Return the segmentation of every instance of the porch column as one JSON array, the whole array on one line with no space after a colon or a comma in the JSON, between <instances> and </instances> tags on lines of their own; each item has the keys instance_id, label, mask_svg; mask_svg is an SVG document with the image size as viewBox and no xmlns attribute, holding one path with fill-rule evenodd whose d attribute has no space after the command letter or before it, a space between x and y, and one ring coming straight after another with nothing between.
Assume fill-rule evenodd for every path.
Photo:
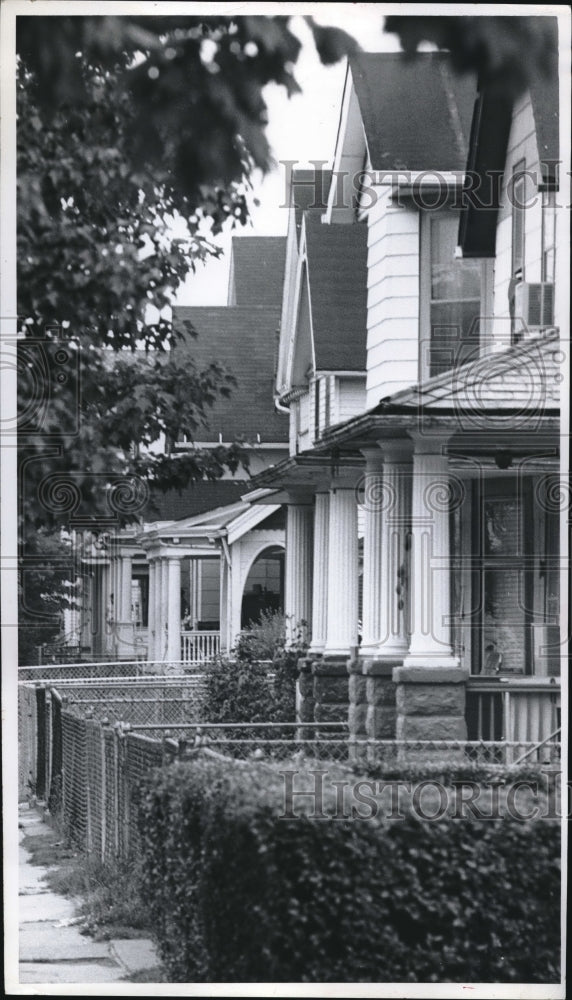
<instances>
[{"instance_id":1,"label":"porch column","mask_svg":"<svg viewBox=\"0 0 572 1000\"><path fill-rule=\"evenodd\" d=\"M311 643L309 649L309 654L322 654L326 643L327 625L328 548L329 538L329 506L330 500L329 493L317 493L315 498L313 544L312 614Z\"/></svg>"},{"instance_id":2,"label":"porch column","mask_svg":"<svg viewBox=\"0 0 572 1000\"><path fill-rule=\"evenodd\" d=\"M167 619L168 640L167 651L167 660L173 663L181 662L181 559L177 557L170 557L166 562L168 569L168 596Z\"/></svg>"},{"instance_id":3,"label":"porch column","mask_svg":"<svg viewBox=\"0 0 572 1000\"><path fill-rule=\"evenodd\" d=\"M460 668L459 659L454 656L451 643L450 574L451 569L449 527L450 514L456 503L463 500L463 484L450 474L445 447L449 435L436 433L430 436L419 434L411 435L414 441L411 534L411 598L410 602L411 634L409 650L402 666L396 667L393 672L396 689L397 720L396 733L398 739L419 740L453 740L466 739L465 706L465 684L468 674Z\"/></svg>"},{"instance_id":4,"label":"porch column","mask_svg":"<svg viewBox=\"0 0 572 1000\"><path fill-rule=\"evenodd\" d=\"M327 631L324 657L347 658L358 643L358 543L357 502L355 486L333 487L330 492L329 512L327 612Z\"/></svg>"},{"instance_id":5,"label":"porch column","mask_svg":"<svg viewBox=\"0 0 572 1000\"><path fill-rule=\"evenodd\" d=\"M312 665L315 660L322 656L326 641L327 625L328 546L329 540L329 492L315 494L313 535L312 580L312 609L311 642L306 656L299 659L296 693L296 717L298 722L313 722L315 705L314 700L314 680L312 672ZM312 730L299 730L300 735L310 738L313 734Z\"/></svg>"},{"instance_id":6,"label":"porch column","mask_svg":"<svg viewBox=\"0 0 572 1000\"><path fill-rule=\"evenodd\" d=\"M131 623L132 619L132 557L127 555L121 556L121 576L119 621L123 623Z\"/></svg>"},{"instance_id":7,"label":"porch column","mask_svg":"<svg viewBox=\"0 0 572 1000\"><path fill-rule=\"evenodd\" d=\"M346 721L348 717L348 660L358 643L358 510L355 484L338 483L331 487L329 498L328 553L326 636L323 657L314 661L312 665L314 680L313 689L315 721Z\"/></svg>"},{"instance_id":8,"label":"porch column","mask_svg":"<svg viewBox=\"0 0 572 1000\"><path fill-rule=\"evenodd\" d=\"M287 506L286 542L285 559L285 609L287 644L291 645L297 640L301 621L308 623L303 631L307 632L311 622L312 606L312 554L313 510L310 504L292 503Z\"/></svg>"},{"instance_id":9,"label":"porch column","mask_svg":"<svg viewBox=\"0 0 572 1000\"><path fill-rule=\"evenodd\" d=\"M159 662L162 658L161 639L161 617L162 595L162 561L159 557L155 557L155 594L154 617L154 630L155 634L154 651L154 660Z\"/></svg>"},{"instance_id":10,"label":"porch column","mask_svg":"<svg viewBox=\"0 0 572 1000\"><path fill-rule=\"evenodd\" d=\"M201 618L201 593L202 571L202 563L200 558L195 557L190 560L190 605L189 609L192 621L192 628L196 629L198 622Z\"/></svg>"},{"instance_id":11,"label":"porch column","mask_svg":"<svg viewBox=\"0 0 572 1000\"><path fill-rule=\"evenodd\" d=\"M366 459L366 468L363 499L364 522L363 572L362 642L359 653L363 656L373 655L381 639L382 575L382 532L384 503L383 456L377 447L363 449L362 453Z\"/></svg>"},{"instance_id":12,"label":"porch column","mask_svg":"<svg viewBox=\"0 0 572 1000\"><path fill-rule=\"evenodd\" d=\"M168 575L169 571L168 560L163 557L159 561L161 581L160 602L159 629L159 651L158 659L162 662L166 660L167 656L167 635L168 601L169 596L168 587Z\"/></svg>"},{"instance_id":13,"label":"porch column","mask_svg":"<svg viewBox=\"0 0 572 1000\"><path fill-rule=\"evenodd\" d=\"M154 559L148 559L149 569L148 611L148 646L147 659L152 662L155 658L155 612L156 590L156 564Z\"/></svg>"}]
</instances>

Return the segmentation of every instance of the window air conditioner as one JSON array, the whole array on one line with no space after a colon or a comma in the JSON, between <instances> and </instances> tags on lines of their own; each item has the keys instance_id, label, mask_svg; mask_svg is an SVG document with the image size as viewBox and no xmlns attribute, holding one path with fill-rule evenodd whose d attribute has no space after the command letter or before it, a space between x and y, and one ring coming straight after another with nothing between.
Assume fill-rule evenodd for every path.
<instances>
[{"instance_id":1,"label":"window air conditioner","mask_svg":"<svg viewBox=\"0 0 572 1000\"><path fill-rule=\"evenodd\" d=\"M514 315L516 323L522 324L524 334L535 332L540 329L554 326L554 284L547 282L534 283L520 282L515 289Z\"/></svg>"}]
</instances>

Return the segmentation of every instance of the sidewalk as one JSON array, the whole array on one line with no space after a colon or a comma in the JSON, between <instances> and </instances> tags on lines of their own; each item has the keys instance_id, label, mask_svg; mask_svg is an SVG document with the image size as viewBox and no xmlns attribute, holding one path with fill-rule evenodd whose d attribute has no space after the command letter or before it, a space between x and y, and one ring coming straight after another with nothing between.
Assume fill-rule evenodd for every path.
<instances>
[{"instance_id":1,"label":"sidewalk","mask_svg":"<svg viewBox=\"0 0 572 1000\"><path fill-rule=\"evenodd\" d=\"M20 803L19 812L19 983L24 984L72 984L109 983L125 981L129 975L156 968L159 964L154 946L150 940L139 938L99 942L81 934L76 924L76 912L74 902L49 890L45 881L47 868L30 863L30 854L21 844L26 834L37 837L54 833L37 810Z\"/></svg>"}]
</instances>

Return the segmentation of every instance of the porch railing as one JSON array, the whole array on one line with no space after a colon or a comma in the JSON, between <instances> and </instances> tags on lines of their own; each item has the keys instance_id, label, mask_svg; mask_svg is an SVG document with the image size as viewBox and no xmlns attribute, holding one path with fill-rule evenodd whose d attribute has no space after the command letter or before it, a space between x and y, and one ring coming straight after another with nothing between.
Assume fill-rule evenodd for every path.
<instances>
[{"instance_id":1,"label":"porch railing","mask_svg":"<svg viewBox=\"0 0 572 1000\"><path fill-rule=\"evenodd\" d=\"M195 665L208 662L220 654L220 631L197 631L181 631L181 651L182 663Z\"/></svg>"},{"instance_id":2,"label":"porch railing","mask_svg":"<svg viewBox=\"0 0 572 1000\"><path fill-rule=\"evenodd\" d=\"M476 740L500 740L539 743L561 727L561 714L560 682L555 678L524 677L512 678L488 678L472 677L467 684L467 716L468 738Z\"/></svg>"}]
</instances>

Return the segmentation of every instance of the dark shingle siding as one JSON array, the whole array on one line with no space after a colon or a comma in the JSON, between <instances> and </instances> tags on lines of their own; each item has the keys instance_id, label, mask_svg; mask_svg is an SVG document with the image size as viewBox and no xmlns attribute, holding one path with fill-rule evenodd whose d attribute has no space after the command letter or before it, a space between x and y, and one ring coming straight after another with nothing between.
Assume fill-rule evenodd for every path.
<instances>
[{"instance_id":1,"label":"dark shingle siding","mask_svg":"<svg viewBox=\"0 0 572 1000\"><path fill-rule=\"evenodd\" d=\"M457 75L451 70L446 53L419 53L409 60L399 53L361 53L350 58L350 66L361 112L373 169L378 171L400 169L415 171L433 170L460 171L465 170L473 107L477 95L476 78L471 74Z\"/></svg>"},{"instance_id":2,"label":"dark shingle siding","mask_svg":"<svg viewBox=\"0 0 572 1000\"><path fill-rule=\"evenodd\" d=\"M315 212L307 212L305 216L307 248L307 263L317 370L348 371L364 371L366 366L367 309L367 228L365 223L324 225Z\"/></svg>"},{"instance_id":3,"label":"dark shingle siding","mask_svg":"<svg viewBox=\"0 0 572 1000\"><path fill-rule=\"evenodd\" d=\"M282 299L286 246L286 237L234 237L232 243L234 275L234 292L237 306L261 305L280 306Z\"/></svg>"},{"instance_id":4,"label":"dark shingle siding","mask_svg":"<svg viewBox=\"0 0 572 1000\"><path fill-rule=\"evenodd\" d=\"M187 336L175 351L189 353L199 368L204 368L212 362L219 362L236 378L236 384L229 399L219 398L209 414L208 428L198 434L197 439L217 441L220 434L225 442L242 435L255 442L259 434L261 442L286 442L288 438L288 417L274 410L273 395L275 363L280 315L280 307L254 306L236 307L179 307L173 309L173 322L175 329L181 329L182 320L190 321L197 334L196 338Z\"/></svg>"}]
</instances>

